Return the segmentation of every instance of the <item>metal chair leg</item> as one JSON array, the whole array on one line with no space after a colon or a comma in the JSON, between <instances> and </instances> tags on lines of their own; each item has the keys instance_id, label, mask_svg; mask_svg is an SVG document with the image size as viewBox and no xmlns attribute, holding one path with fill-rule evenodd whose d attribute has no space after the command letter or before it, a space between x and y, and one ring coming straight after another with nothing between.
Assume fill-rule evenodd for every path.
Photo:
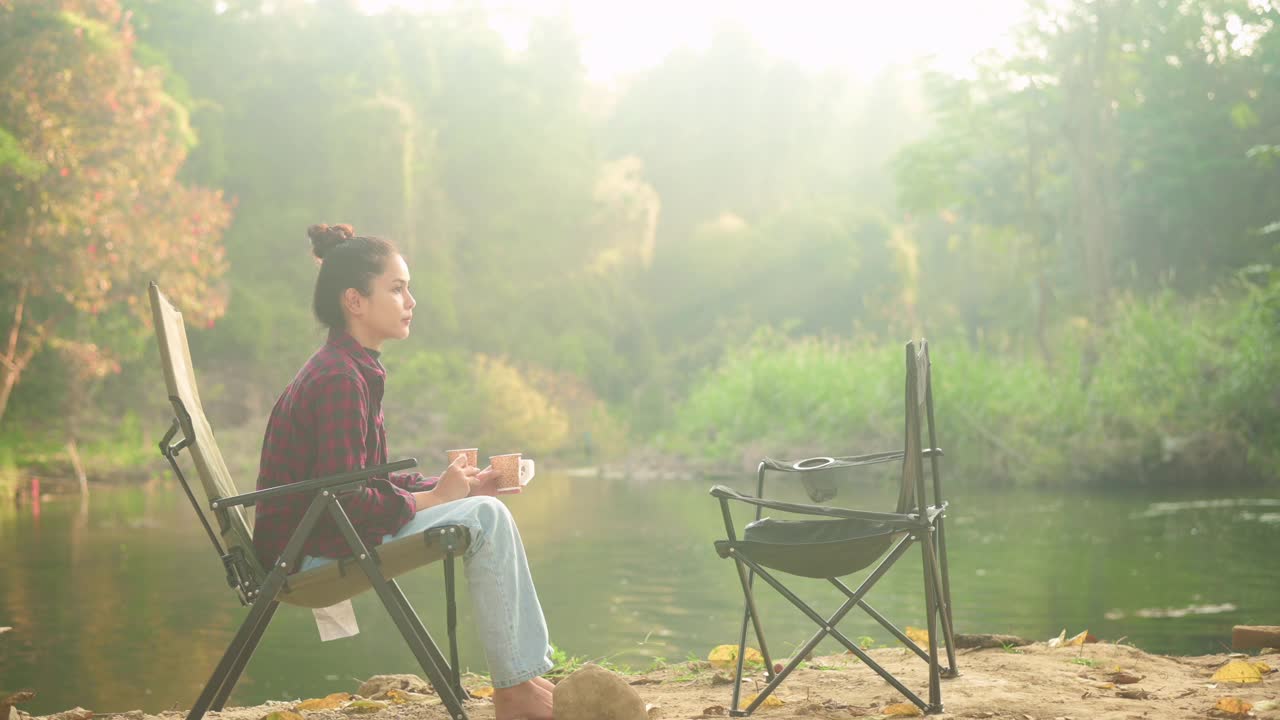
<instances>
[{"instance_id":1,"label":"metal chair leg","mask_svg":"<svg viewBox=\"0 0 1280 720\"><path fill-rule=\"evenodd\" d=\"M214 711L221 711L230 694L252 656L264 633L279 606L279 602L275 601L269 606L248 639L247 644L243 646L222 687L215 696L210 709Z\"/></svg>"}]
</instances>

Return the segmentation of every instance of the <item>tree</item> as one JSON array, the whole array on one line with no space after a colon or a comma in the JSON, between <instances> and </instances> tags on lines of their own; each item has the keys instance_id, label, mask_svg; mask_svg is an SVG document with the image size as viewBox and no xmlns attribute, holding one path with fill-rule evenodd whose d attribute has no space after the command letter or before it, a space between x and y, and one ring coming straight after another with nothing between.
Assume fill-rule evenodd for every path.
<instances>
[{"instance_id":1,"label":"tree","mask_svg":"<svg viewBox=\"0 0 1280 720\"><path fill-rule=\"evenodd\" d=\"M142 284L154 279L181 301L189 323L209 324L222 313L225 303L220 279L226 269L219 238L231 220L231 208L218 192L184 185L176 179L194 139L183 108L165 91L163 73L140 64L129 14L114 0L0 0L0 217L0 304L9 323L0 345L0 420L11 394L33 357L48 347L67 352L70 365L92 357L96 368L114 368L111 355L135 345L142 323L125 321L130 315L145 322L148 315Z\"/></svg>"}]
</instances>

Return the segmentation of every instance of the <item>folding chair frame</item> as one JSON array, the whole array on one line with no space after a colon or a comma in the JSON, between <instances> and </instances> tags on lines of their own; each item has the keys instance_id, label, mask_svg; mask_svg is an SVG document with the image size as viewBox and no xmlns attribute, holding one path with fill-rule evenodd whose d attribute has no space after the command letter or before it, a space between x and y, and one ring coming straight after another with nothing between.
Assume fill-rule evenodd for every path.
<instances>
[{"instance_id":1,"label":"folding chair frame","mask_svg":"<svg viewBox=\"0 0 1280 720\"><path fill-rule=\"evenodd\" d=\"M468 530L462 526L443 526L426 531L428 537L439 537L445 550L444 567L450 661L446 660L396 581L383 576L377 551L366 547L338 500L343 493L364 487L372 477L416 466L416 458L210 501L210 508L222 518L230 507L251 506L264 499L290 494L306 493L314 497L275 565L263 578L259 578L254 565L237 552L225 552L196 500L176 458L195 436L181 399L170 395L177 417L160 443L160 451L173 469L226 568L228 584L237 591L242 604L252 608L187 716L187 720L200 720L208 710L220 711L250 659L281 601L277 598L287 585L289 572L298 567L304 543L326 512L333 518L355 560L361 568L453 720L468 720L461 701L469 696L461 686L456 638L455 557L466 542ZM184 437L177 442L172 442L180 429Z\"/></svg>"},{"instance_id":2,"label":"folding chair frame","mask_svg":"<svg viewBox=\"0 0 1280 720\"><path fill-rule=\"evenodd\" d=\"M943 519L948 504L942 500L938 458L944 453L937 447L927 346L921 341L924 377L920 377L914 343L907 344L907 451L843 457L784 463L766 459L758 465L756 495L752 497L719 485L710 490L721 506L727 540L715 544L722 557L733 557L745 599L730 715L736 717L750 716L823 639L830 635L925 713L943 712L940 679L958 677ZM729 504L731 500L756 505L755 519L760 521L763 508L823 517L875 520L904 534L855 591L835 577L826 578L846 596L845 602L828 618L824 618L745 553L737 537ZM800 473L881 463L899 459L908 465L903 482L912 484L915 512L870 512L768 500L764 499L765 474L770 470ZM922 557L929 647L927 652L864 600L866 594L915 543L919 543ZM855 607L859 607L929 665L929 699L926 703L835 627ZM758 575L820 627L781 671L775 672L753 593L754 575ZM765 666L767 685L745 709L739 709L749 626L754 631ZM930 458L935 505L926 507L922 459ZM920 448L919 406L925 406L930 448ZM938 630L941 625L948 665L944 668L939 661Z\"/></svg>"}]
</instances>

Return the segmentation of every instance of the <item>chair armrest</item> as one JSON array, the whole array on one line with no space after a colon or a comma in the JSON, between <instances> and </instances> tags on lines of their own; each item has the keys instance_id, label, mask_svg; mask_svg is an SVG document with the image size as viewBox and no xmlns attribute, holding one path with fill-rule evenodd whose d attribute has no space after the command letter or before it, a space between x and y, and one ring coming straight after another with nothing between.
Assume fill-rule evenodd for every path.
<instances>
[{"instance_id":1,"label":"chair armrest","mask_svg":"<svg viewBox=\"0 0 1280 720\"><path fill-rule=\"evenodd\" d=\"M215 500L211 502L211 508L215 510L224 507L244 505L251 506L263 500L296 493L309 493L342 485L367 481L376 476L414 467L418 464L416 458L407 458L390 463L297 482L257 491Z\"/></svg>"},{"instance_id":2,"label":"chair armrest","mask_svg":"<svg viewBox=\"0 0 1280 720\"><path fill-rule=\"evenodd\" d=\"M916 527L922 523L918 516L905 514L849 510L812 505L762 499L740 493L723 485L716 485L709 491L712 496L725 500L735 500L762 507L794 513L848 519L861 519L880 522L901 527Z\"/></svg>"},{"instance_id":3,"label":"chair armrest","mask_svg":"<svg viewBox=\"0 0 1280 720\"><path fill-rule=\"evenodd\" d=\"M882 463L900 459L905 456L905 451L892 451L853 456L831 457L821 456L808 458L796 461L781 461L766 457L760 463L765 469L780 472L812 472L845 467L855 467ZM943 456L943 451L939 448L923 449L922 454L926 458L934 455Z\"/></svg>"}]
</instances>

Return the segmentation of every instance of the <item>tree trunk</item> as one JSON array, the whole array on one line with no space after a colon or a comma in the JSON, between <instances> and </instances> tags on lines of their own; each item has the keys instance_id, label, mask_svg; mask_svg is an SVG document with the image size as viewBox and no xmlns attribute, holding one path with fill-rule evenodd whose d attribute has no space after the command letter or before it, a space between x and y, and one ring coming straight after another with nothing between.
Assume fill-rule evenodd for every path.
<instances>
[{"instance_id":1,"label":"tree trunk","mask_svg":"<svg viewBox=\"0 0 1280 720\"><path fill-rule=\"evenodd\" d=\"M87 475L84 469L78 450L76 439L73 437L68 440L66 447L69 457L78 482L79 487L82 498L88 496L89 491L87 481Z\"/></svg>"},{"instance_id":2,"label":"tree trunk","mask_svg":"<svg viewBox=\"0 0 1280 720\"><path fill-rule=\"evenodd\" d=\"M1049 343L1047 329L1051 296L1051 289L1046 270L1048 260L1043 233L1044 225L1043 214L1038 196L1040 156L1039 147L1033 131L1029 112L1024 118L1027 144L1027 157L1026 222L1035 247L1036 281L1036 339L1044 363L1047 368L1053 368L1053 355Z\"/></svg>"},{"instance_id":3,"label":"tree trunk","mask_svg":"<svg viewBox=\"0 0 1280 720\"><path fill-rule=\"evenodd\" d=\"M24 315L27 296L29 288L28 284L25 280L20 286L13 319L3 357L0 357L0 372L3 378L0 382L0 420L3 419L9 398L23 368L18 362L17 353L17 347Z\"/></svg>"},{"instance_id":4,"label":"tree trunk","mask_svg":"<svg viewBox=\"0 0 1280 720\"><path fill-rule=\"evenodd\" d=\"M20 379L22 373L36 353L42 348L52 329L61 320L61 315L51 317L29 329L24 336L22 332L29 296L29 282L24 280L20 287L13 320L4 354L0 356L0 373L4 373L0 382L0 420L3 420L9 399L14 388ZM25 348L19 353L20 339L25 339Z\"/></svg>"},{"instance_id":5,"label":"tree trunk","mask_svg":"<svg viewBox=\"0 0 1280 720\"><path fill-rule=\"evenodd\" d=\"M1098 3L1092 32L1073 67L1067 71L1067 107L1075 110L1070 114L1066 145L1072 169L1072 182L1082 263L1093 323L1100 326L1105 318L1111 289L1111 227L1107 188L1111 185L1103 158L1110 146L1106 118L1108 103L1105 90L1105 80L1110 33L1107 3Z\"/></svg>"}]
</instances>

